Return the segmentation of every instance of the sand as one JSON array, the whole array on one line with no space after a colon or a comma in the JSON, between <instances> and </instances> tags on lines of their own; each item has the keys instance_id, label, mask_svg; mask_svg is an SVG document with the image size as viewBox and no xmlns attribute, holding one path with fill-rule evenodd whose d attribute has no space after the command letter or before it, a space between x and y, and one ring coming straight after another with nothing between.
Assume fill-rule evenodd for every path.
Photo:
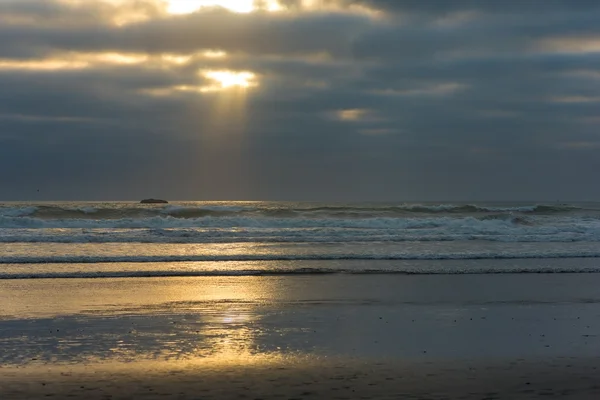
<instances>
[{"instance_id":1,"label":"sand","mask_svg":"<svg viewBox=\"0 0 600 400\"><path fill-rule=\"evenodd\" d=\"M281 361L251 363L246 365L210 363L195 363L177 362L59 366L33 366L22 368L2 368L0 378L0 395L2 399L72 398L99 399L333 399L527 399L537 398L592 399L600 398L600 381L597 368L600 359L562 359L530 361L518 360L487 363L462 361L453 363L439 362L399 364L394 362L289 359Z\"/></svg>"},{"instance_id":2,"label":"sand","mask_svg":"<svg viewBox=\"0 0 600 400\"><path fill-rule=\"evenodd\" d=\"M192 278L66 279L17 280L0 282L0 399L253 399L528 399L537 398L600 399L600 309L600 274L542 275L420 276L213 277Z\"/></svg>"}]
</instances>

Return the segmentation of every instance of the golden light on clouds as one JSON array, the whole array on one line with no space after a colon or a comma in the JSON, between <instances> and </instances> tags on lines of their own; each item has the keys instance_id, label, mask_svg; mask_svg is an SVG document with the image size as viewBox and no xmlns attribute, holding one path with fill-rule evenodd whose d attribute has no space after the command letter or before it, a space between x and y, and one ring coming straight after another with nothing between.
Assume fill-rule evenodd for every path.
<instances>
[{"instance_id":1,"label":"golden light on clouds","mask_svg":"<svg viewBox=\"0 0 600 400\"><path fill-rule=\"evenodd\" d=\"M163 0L137 1L127 0L55 0L71 7L79 8L80 6L83 9L91 4L100 5L104 10L109 12L96 15L96 17L101 19L106 18L113 24L117 26L122 26L130 24L137 23L149 20L158 16L156 7L160 5L152 1L165 1ZM38 19L37 24L41 23ZM76 20L72 23L78 23Z\"/></svg>"},{"instance_id":2,"label":"golden light on clouds","mask_svg":"<svg viewBox=\"0 0 600 400\"><path fill-rule=\"evenodd\" d=\"M87 69L110 66L118 67L139 66L145 69L169 69L186 64L195 60L223 58L227 56L227 52L216 50L208 50L197 53L189 54L166 53L160 54L102 52L69 52L57 53L49 57L34 59L0 59L0 70L53 71ZM226 71L217 71L214 75L210 74L209 78L223 82L219 85L224 88L234 86L247 87L256 86L255 75L249 72L238 73Z\"/></svg>"},{"instance_id":3,"label":"golden light on clouds","mask_svg":"<svg viewBox=\"0 0 600 400\"><path fill-rule=\"evenodd\" d=\"M163 54L162 56L161 54L161 59L166 62L178 65L185 64L190 61L192 57L189 55L179 55L167 54Z\"/></svg>"},{"instance_id":4,"label":"golden light on clouds","mask_svg":"<svg viewBox=\"0 0 600 400\"><path fill-rule=\"evenodd\" d=\"M202 53L203 56L209 58L222 58L227 56L227 53L223 51L217 50L207 50Z\"/></svg>"},{"instance_id":5,"label":"golden light on clouds","mask_svg":"<svg viewBox=\"0 0 600 400\"><path fill-rule=\"evenodd\" d=\"M356 123L363 127L365 123L376 123L385 122L386 118L381 115L377 110L364 108L353 108L351 109L341 109L329 112L329 117L345 123ZM385 134L393 132L385 127L378 127L364 128L358 132L372 135L379 134Z\"/></svg>"},{"instance_id":6,"label":"golden light on clouds","mask_svg":"<svg viewBox=\"0 0 600 400\"><path fill-rule=\"evenodd\" d=\"M345 109L337 110L333 112L333 117L338 120L346 122L375 122L384 120L378 113L376 110L369 109L363 108L355 108L353 109Z\"/></svg>"},{"instance_id":7,"label":"golden light on clouds","mask_svg":"<svg viewBox=\"0 0 600 400\"><path fill-rule=\"evenodd\" d=\"M279 11L302 12L311 12L315 11L328 12L339 12L361 14L368 15L372 17L380 17L384 14L382 12L362 5L332 1L328 2L321 0L302 0L292 6L287 5L279 0L164 0L166 7L166 11L170 14L188 14L200 11L207 8L220 7L235 13L250 13L256 11L279 12Z\"/></svg>"},{"instance_id":8,"label":"golden light on clouds","mask_svg":"<svg viewBox=\"0 0 600 400\"><path fill-rule=\"evenodd\" d=\"M539 46L543 52L553 52L569 54L581 54L600 53L600 39L597 37L563 37L561 38L555 38L542 40Z\"/></svg>"},{"instance_id":9,"label":"golden light on clouds","mask_svg":"<svg viewBox=\"0 0 600 400\"><path fill-rule=\"evenodd\" d=\"M204 77L213 82L212 84L202 87L203 91L218 91L237 88L238 89L246 89L252 87L257 86L256 75L249 71L212 70L208 70L201 73Z\"/></svg>"},{"instance_id":10,"label":"golden light on clouds","mask_svg":"<svg viewBox=\"0 0 600 400\"><path fill-rule=\"evenodd\" d=\"M208 7L222 7L232 12L241 13L249 13L259 9L269 11L276 11L281 8L278 2L274 0L258 2L254 0L167 0L167 11L172 14L189 14Z\"/></svg>"},{"instance_id":11,"label":"golden light on clouds","mask_svg":"<svg viewBox=\"0 0 600 400\"><path fill-rule=\"evenodd\" d=\"M20 60L0 59L0 70L18 70L41 71L71 70L76 69L83 69L89 67L90 63L85 61L53 59L41 60L26 60L22 61Z\"/></svg>"},{"instance_id":12,"label":"golden light on clouds","mask_svg":"<svg viewBox=\"0 0 600 400\"><path fill-rule=\"evenodd\" d=\"M199 94L206 93L221 93L219 101L228 104L236 104L236 109L239 108L240 104L245 102L246 94L248 89L258 86L257 74L247 71L217 70L204 70L199 73L204 79L208 81L203 84L193 84L169 86L161 88L145 89L139 92L153 96L171 96L180 93L195 93ZM232 108L230 107L219 106L220 112L225 108Z\"/></svg>"},{"instance_id":13,"label":"golden light on clouds","mask_svg":"<svg viewBox=\"0 0 600 400\"><path fill-rule=\"evenodd\" d=\"M345 110L340 110L336 113L338 118L343 121L358 121L363 119L369 114L369 110L363 109L343 109Z\"/></svg>"},{"instance_id":14,"label":"golden light on clouds","mask_svg":"<svg viewBox=\"0 0 600 400\"><path fill-rule=\"evenodd\" d=\"M108 63L119 64L138 64L147 61L149 57L144 54L112 53L101 53L95 54L82 55L82 58L88 58L91 62L95 61Z\"/></svg>"},{"instance_id":15,"label":"golden light on clouds","mask_svg":"<svg viewBox=\"0 0 600 400\"><path fill-rule=\"evenodd\" d=\"M213 8L221 8L234 13L248 14L255 12L271 12L308 13L316 12L356 14L378 19L385 16L385 13L367 6L358 4L349 4L343 1L303 0L290 4L282 0L145 0L141 1L123 0L95 0L99 3L103 3L111 8L111 14L108 20L116 26L121 26L143 22L159 17L184 15L209 10ZM90 0L56 0L74 7L82 7L90 3ZM15 17L0 15L0 21L8 19L14 19ZM35 21L28 21L32 23L40 23Z\"/></svg>"},{"instance_id":16,"label":"golden light on clouds","mask_svg":"<svg viewBox=\"0 0 600 400\"><path fill-rule=\"evenodd\" d=\"M188 63L193 57L189 55L168 54L152 55L140 53L127 53L105 52L97 53L75 52L58 53L46 58L25 60L5 59L0 59L0 70L16 70L49 71L83 69L107 66L125 66L142 65L146 68L169 68L173 66Z\"/></svg>"}]
</instances>

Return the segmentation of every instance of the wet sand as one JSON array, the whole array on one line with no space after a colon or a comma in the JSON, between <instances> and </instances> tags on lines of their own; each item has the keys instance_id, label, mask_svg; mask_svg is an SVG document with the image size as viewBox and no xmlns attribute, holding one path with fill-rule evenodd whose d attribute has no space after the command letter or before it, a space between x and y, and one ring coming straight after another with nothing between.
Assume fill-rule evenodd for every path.
<instances>
[{"instance_id":1,"label":"wet sand","mask_svg":"<svg viewBox=\"0 0 600 400\"><path fill-rule=\"evenodd\" d=\"M78 366L10 368L0 370L0 394L3 399L82 398L91 400L102 399L333 399L533 399L551 398L572 399L600 399L600 381L597 368L598 360L580 359L539 360L535 362L520 360L498 362L418 363L407 364L334 360L288 360L249 365L186 363L145 363Z\"/></svg>"},{"instance_id":2,"label":"wet sand","mask_svg":"<svg viewBox=\"0 0 600 400\"><path fill-rule=\"evenodd\" d=\"M531 275L422 276L311 276L83 279L0 280L0 399L74 398L95 399L462 399L600 398L600 278L600 274L539 274Z\"/></svg>"}]
</instances>

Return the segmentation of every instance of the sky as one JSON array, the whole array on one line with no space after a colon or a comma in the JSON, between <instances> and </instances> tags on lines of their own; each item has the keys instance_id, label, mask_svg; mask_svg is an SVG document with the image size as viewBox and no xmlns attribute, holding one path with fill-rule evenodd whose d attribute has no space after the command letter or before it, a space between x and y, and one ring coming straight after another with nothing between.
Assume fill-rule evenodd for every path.
<instances>
[{"instance_id":1,"label":"sky","mask_svg":"<svg viewBox=\"0 0 600 400\"><path fill-rule=\"evenodd\" d=\"M600 3L594 0L27 0L0 0L0 200L128 200L155 196L172 200L253 200L384 201L489 200L594 201L600 198Z\"/></svg>"}]
</instances>

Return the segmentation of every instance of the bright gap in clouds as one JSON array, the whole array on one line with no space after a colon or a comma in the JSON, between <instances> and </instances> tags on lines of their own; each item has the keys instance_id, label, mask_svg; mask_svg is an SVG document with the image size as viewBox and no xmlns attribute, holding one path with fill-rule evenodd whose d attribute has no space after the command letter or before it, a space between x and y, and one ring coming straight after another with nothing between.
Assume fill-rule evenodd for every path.
<instances>
[{"instance_id":1,"label":"bright gap in clouds","mask_svg":"<svg viewBox=\"0 0 600 400\"><path fill-rule=\"evenodd\" d=\"M203 91L218 91L230 88L239 88L244 89L255 86L257 85L256 76L254 73L247 71L234 71L223 70L219 71L205 71L201 73L208 79L214 82L214 84L203 88Z\"/></svg>"},{"instance_id":2,"label":"bright gap in clouds","mask_svg":"<svg viewBox=\"0 0 600 400\"><path fill-rule=\"evenodd\" d=\"M258 2L263 6L258 6L256 0L167 0L167 11L172 14L185 14L192 13L206 7L221 7L233 12L242 13L248 13L258 9L258 8L270 11L275 11L280 8L278 2L274 0Z\"/></svg>"}]
</instances>

